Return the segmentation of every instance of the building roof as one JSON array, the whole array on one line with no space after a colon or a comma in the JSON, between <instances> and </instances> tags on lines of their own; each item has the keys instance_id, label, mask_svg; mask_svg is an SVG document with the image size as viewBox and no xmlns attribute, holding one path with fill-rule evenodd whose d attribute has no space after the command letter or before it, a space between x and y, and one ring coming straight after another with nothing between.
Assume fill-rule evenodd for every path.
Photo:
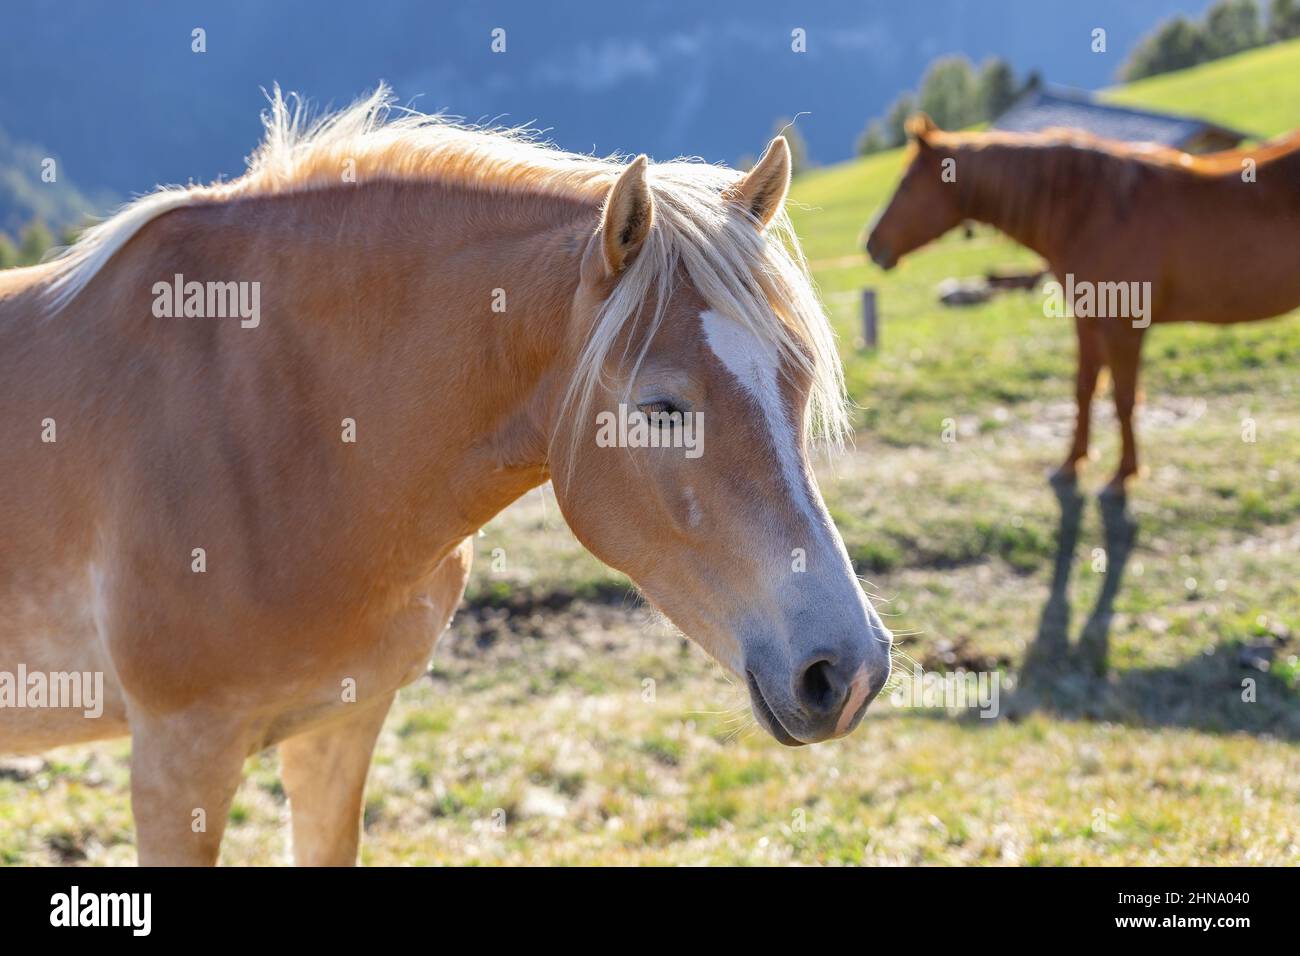
<instances>
[{"instance_id":1,"label":"building roof","mask_svg":"<svg viewBox=\"0 0 1300 956\"><path fill-rule=\"evenodd\" d=\"M1098 136L1129 142L1153 142L1181 149L1203 134L1212 133L1236 143L1251 135L1194 117L1149 111L1099 102L1083 91L1040 88L1027 89L993 124L994 128L1014 132L1032 132L1053 127L1079 128Z\"/></svg>"}]
</instances>

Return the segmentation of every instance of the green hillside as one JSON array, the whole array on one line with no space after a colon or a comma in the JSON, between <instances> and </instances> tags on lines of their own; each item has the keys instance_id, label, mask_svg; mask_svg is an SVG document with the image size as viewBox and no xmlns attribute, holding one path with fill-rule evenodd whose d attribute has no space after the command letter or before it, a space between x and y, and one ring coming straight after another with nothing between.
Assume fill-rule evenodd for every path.
<instances>
[{"instance_id":1,"label":"green hillside","mask_svg":"<svg viewBox=\"0 0 1300 956\"><path fill-rule=\"evenodd\" d=\"M1107 91L1102 98L1121 104L1193 114L1267 139L1300 126L1300 39L1208 63L1186 70L1151 78Z\"/></svg>"}]
</instances>

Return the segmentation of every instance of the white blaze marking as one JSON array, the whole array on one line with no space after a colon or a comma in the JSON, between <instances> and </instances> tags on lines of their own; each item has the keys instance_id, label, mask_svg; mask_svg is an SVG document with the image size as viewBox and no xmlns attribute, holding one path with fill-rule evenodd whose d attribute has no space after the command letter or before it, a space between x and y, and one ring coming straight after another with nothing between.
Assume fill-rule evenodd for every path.
<instances>
[{"instance_id":1,"label":"white blaze marking","mask_svg":"<svg viewBox=\"0 0 1300 956\"><path fill-rule=\"evenodd\" d=\"M893 637L875 617L869 602L857 583L848 553L814 487L812 477L806 472L800 452L802 439L780 393L780 358L775 346L761 339L755 332L711 309L700 313L707 346L746 392L755 399L763 414L790 496L808 521L810 534L820 538L831 560L819 562L811 574L824 576L822 594L843 594L843 599L819 607L826 633L847 633L848 628L865 627L868 642L881 642L887 649ZM835 734L842 737L870 688L866 662L859 667L851 682L849 699L837 722ZM803 575L794 575L788 560L782 559L783 568L771 578L787 588ZM787 638L796 651L806 636L791 633ZM878 660L881 650L869 644L865 652L870 660ZM846 585L852 590L848 592L835 590ZM888 654L885 650L884 667L888 667Z\"/></svg>"},{"instance_id":2,"label":"white blaze marking","mask_svg":"<svg viewBox=\"0 0 1300 956\"><path fill-rule=\"evenodd\" d=\"M757 402L763 413L790 495L814 528L824 528L825 523L820 511L811 501L809 485L799 453L799 439L779 389L779 356L774 345L764 341L744 326L712 310L701 312L701 320L707 344L723 365Z\"/></svg>"}]
</instances>

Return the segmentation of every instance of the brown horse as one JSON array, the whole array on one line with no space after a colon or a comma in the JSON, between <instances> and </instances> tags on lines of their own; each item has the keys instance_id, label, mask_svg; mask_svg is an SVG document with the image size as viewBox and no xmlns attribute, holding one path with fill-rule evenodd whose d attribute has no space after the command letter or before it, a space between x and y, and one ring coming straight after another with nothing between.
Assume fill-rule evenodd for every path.
<instances>
[{"instance_id":1,"label":"brown horse","mask_svg":"<svg viewBox=\"0 0 1300 956\"><path fill-rule=\"evenodd\" d=\"M142 863L212 864L246 756L278 744L299 863L353 863L372 747L396 690L420 676L466 585L474 532L520 494L550 479L567 522L587 548L619 570L747 686L756 719L782 744L804 744L850 733L888 676L890 636L865 597L809 469L806 438L840 435L846 419L836 347L784 213L791 157L779 138L747 175L698 163L618 162L566 154L516 134L469 129L412 113L390 120L385 92L311 127L276 94L265 140L246 175L230 183L153 193L91 231L60 261L0 274L0 697L0 751L29 750L129 733L138 852Z\"/></svg>"},{"instance_id":2,"label":"brown horse","mask_svg":"<svg viewBox=\"0 0 1300 956\"><path fill-rule=\"evenodd\" d=\"M1294 134L1261 146L1198 157L1167 148L1110 142L1076 131L1054 130L1035 134L942 132L923 113L909 122L911 161L890 203L870 230L866 251L884 269L967 219L990 224L1041 255L1060 281L1052 291L1074 315L1078 345L1076 430L1069 454L1056 476L1071 480L1088 452L1090 406L1102 367L1110 367L1122 441L1122 460L1107 490L1118 494L1139 468L1132 419L1137 393L1141 347L1148 324L1181 321L1236 323L1278 316L1300 305L1300 273L1295 252L1300 238L1300 135Z\"/></svg>"}]
</instances>

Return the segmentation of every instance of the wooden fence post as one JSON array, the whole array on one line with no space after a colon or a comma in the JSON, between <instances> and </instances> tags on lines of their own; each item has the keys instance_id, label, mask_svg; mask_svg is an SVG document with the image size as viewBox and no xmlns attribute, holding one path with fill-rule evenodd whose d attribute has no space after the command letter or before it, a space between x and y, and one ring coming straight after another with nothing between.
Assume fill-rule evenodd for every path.
<instances>
[{"instance_id":1,"label":"wooden fence post","mask_svg":"<svg viewBox=\"0 0 1300 956\"><path fill-rule=\"evenodd\" d=\"M878 346L878 322L876 292L873 288L863 288L862 293L862 337L865 348L875 350Z\"/></svg>"}]
</instances>

